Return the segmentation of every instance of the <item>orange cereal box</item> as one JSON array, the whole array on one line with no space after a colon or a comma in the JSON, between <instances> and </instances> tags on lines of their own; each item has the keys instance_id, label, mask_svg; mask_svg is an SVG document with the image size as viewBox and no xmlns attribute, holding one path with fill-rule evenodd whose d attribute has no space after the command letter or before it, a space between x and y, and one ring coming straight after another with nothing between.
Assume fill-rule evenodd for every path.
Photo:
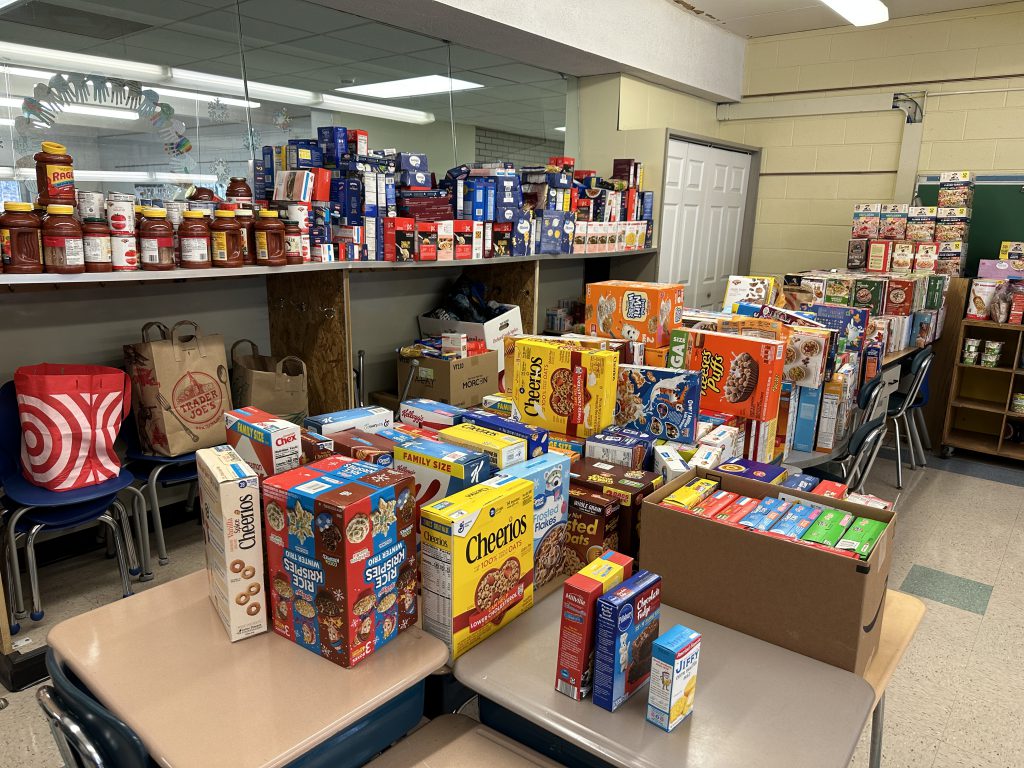
<instances>
[{"instance_id":1,"label":"orange cereal box","mask_svg":"<svg viewBox=\"0 0 1024 768\"><path fill-rule=\"evenodd\" d=\"M671 331L682 326L684 307L684 286L680 284L653 283L613 280L588 284L586 288L586 312L585 319L587 331L590 335L623 339L648 344L654 347L667 347Z\"/></svg>"}]
</instances>

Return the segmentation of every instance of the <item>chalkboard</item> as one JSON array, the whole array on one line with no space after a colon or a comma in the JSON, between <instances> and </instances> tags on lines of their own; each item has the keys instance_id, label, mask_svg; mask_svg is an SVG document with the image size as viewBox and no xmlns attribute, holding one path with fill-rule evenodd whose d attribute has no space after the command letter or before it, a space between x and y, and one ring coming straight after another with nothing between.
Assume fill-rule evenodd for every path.
<instances>
[{"instance_id":1,"label":"chalkboard","mask_svg":"<svg viewBox=\"0 0 1024 768\"><path fill-rule=\"evenodd\" d=\"M1024 242L1024 178L1020 183L977 184L975 190L964 277L977 277L979 259L997 259L1002 241ZM923 206L935 206L937 201L938 184L921 184L918 191Z\"/></svg>"}]
</instances>

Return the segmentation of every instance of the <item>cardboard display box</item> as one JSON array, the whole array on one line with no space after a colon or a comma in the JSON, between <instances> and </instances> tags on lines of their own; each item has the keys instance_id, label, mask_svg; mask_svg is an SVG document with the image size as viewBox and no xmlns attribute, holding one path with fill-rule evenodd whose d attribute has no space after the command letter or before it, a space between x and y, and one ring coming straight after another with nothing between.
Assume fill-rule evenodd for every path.
<instances>
[{"instance_id":1,"label":"cardboard display box","mask_svg":"<svg viewBox=\"0 0 1024 768\"><path fill-rule=\"evenodd\" d=\"M644 567L663 576L663 601L667 605L861 675L878 649L897 513L831 498L827 506L889 524L865 562L676 511L658 503L695 476L720 481L722 489L757 498L776 497L783 492L820 508L823 500L813 494L697 468L648 496L643 502L640 559Z\"/></svg>"},{"instance_id":2,"label":"cardboard display box","mask_svg":"<svg viewBox=\"0 0 1024 768\"><path fill-rule=\"evenodd\" d=\"M497 351L498 355L497 365L501 390L505 389L503 381L506 364L502 340L507 336L520 335L524 332L521 309L516 305L505 305L506 311L497 317L482 324L456 320L442 320L423 315L419 316L418 321L421 336L439 336L443 333L465 333L469 339L482 339L489 350ZM496 387L485 394L497 391Z\"/></svg>"},{"instance_id":3,"label":"cardboard display box","mask_svg":"<svg viewBox=\"0 0 1024 768\"><path fill-rule=\"evenodd\" d=\"M446 360L431 358L421 358L408 392L407 398L426 398L462 407L480 406L484 396L491 394L498 389L498 351L489 351L482 354L454 360ZM410 362L399 356L397 381L399 393L403 391L409 374Z\"/></svg>"}]
</instances>

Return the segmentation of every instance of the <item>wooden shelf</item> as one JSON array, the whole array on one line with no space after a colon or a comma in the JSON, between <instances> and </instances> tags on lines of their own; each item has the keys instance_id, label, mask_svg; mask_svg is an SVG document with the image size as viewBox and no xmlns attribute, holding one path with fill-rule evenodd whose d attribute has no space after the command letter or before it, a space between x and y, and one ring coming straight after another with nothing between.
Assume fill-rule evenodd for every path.
<instances>
[{"instance_id":1,"label":"wooden shelf","mask_svg":"<svg viewBox=\"0 0 1024 768\"><path fill-rule=\"evenodd\" d=\"M957 367L966 370L979 370L989 372L1015 373L1015 369L1006 367L989 367L978 365L969 365L961 363L956 363ZM1016 372L1024 374L1024 369L1017 369Z\"/></svg>"},{"instance_id":2,"label":"wooden shelf","mask_svg":"<svg viewBox=\"0 0 1024 768\"><path fill-rule=\"evenodd\" d=\"M963 326L994 329L1018 332L1024 331L1024 325L1018 325L988 321L965 319L963 322Z\"/></svg>"},{"instance_id":3,"label":"wooden shelf","mask_svg":"<svg viewBox=\"0 0 1024 768\"><path fill-rule=\"evenodd\" d=\"M1020 460L1024 460L1024 444L1014 443L1004 443L1001 450L999 452L1000 455Z\"/></svg>"},{"instance_id":4,"label":"wooden shelf","mask_svg":"<svg viewBox=\"0 0 1024 768\"><path fill-rule=\"evenodd\" d=\"M944 442L945 444L982 453L997 453L999 441L999 435L990 435L964 430L954 429L949 432Z\"/></svg>"},{"instance_id":5,"label":"wooden shelf","mask_svg":"<svg viewBox=\"0 0 1024 768\"><path fill-rule=\"evenodd\" d=\"M955 407L1001 414L1010 413L1000 404L995 402L978 399L966 398L955 398L951 404Z\"/></svg>"}]
</instances>

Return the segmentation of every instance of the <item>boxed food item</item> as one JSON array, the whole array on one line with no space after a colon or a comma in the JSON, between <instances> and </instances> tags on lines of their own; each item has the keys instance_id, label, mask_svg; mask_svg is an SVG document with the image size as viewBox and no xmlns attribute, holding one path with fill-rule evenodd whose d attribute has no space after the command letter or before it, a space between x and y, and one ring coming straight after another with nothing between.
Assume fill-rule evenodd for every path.
<instances>
[{"instance_id":1,"label":"boxed food item","mask_svg":"<svg viewBox=\"0 0 1024 768\"><path fill-rule=\"evenodd\" d=\"M744 517L739 520L739 525L761 532L768 531L781 519L786 515L793 506L793 502L787 502L775 497L766 497L759 502L757 506Z\"/></svg>"},{"instance_id":2,"label":"boxed food item","mask_svg":"<svg viewBox=\"0 0 1024 768\"><path fill-rule=\"evenodd\" d=\"M224 412L227 442L253 470L261 480L299 466L301 462L302 446L299 426L253 407L246 407Z\"/></svg>"},{"instance_id":3,"label":"boxed food item","mask_svg":"<svg viewBox=\"0 0 1024 768\"><path fill-rule=\"evenodd\" d=\"M887 528L887 523L876 519L862 517L858 517L836 545L836 549L843 551L851 551L857 554L860 560L868 560L879 540Z\"/></svg>"},{"instance_id":4,"label":"boxed food item","mask_svg":"<svg viewBox=\"0 0 1024 768\"><path fill-rule=\"evenodd\" d=\"M300 431L300 439L301 451L300 464L303 465L326 458L334 453L334 440L302 427Z\"/></svg>"},{"instance_id":5,"label":"boxed food item","mask_svg":"<svg viewBox=\"0 0 1024 768\"><path fill-rule=\"evenodd\" d=\"M656 347L667 347L670 331L681 326L684 303L684 286L680 284L650 283L614 280L586 284L586 309L585 320L588 333L593 336L609 337L644 343Z\"/></svg>"},{"instance_id":6,"label":"boxed food item","mask_svg":"<svg viewBox=\"0 0 1024 768\"><path fill-rule=\"evenodd\" d=\"M1024 259L1024 243L1020 242L1007 241L1003 241L1000 248L999 259L1004 260L1012 259L1013 260L1019 260Z\"/></svg>"},{"instance_id":7,"label":"boxed food item","mask_svg":"<svg viewBox=\"0 0 1024 768\"><path fill-rule=\"evenodd\" d=\"M916 244L909 241L894 241L893 246L890 264L890 271L897 273L909 273L914 270Z\"/></svg>"},{"instance_id":8,"label":"boxed food item","mask_svg":"<svg viewBox=\"0 0 1024 768\"><path fill-rule=\"evenodd\" d=\"M934 310L921 310L913 314L913 320L911 330L911 346L919 348L923 348L935 341L938 328L938 312Z\"/></svg>"},{"instance_id":9,"label":"boxed food item","mask_svg":"<svg viewBox=\"0 0 1024 768\"><path fill-rule=\"evenodd\" d=\"M941 172L939 179L938 199L937 203L939 208L955 208L964 207L969 208L973 205L974 185L974 176L972 172L966 171Z\"/></svg>"},{"instance_id":10,"label":"boxed food item","mask_svg":"<svg viewBox=\"0 0 1024 768\"><path fill-rule=\"evenodd\" d=\"M527 445L527 456L532 459L540 456L548 451L549 439L549 434L547 430L499 415L480 408L474 408L466 411L463 415L463 423L469 423L501 433L525 440Z\"/></svg>"},{"instance_id":11,"label":"boxed food item","mask_svg":"<svg viewBox=\"0 0 1024 768\"><path fill-rule=\"evenodd\" d=\"M835 547L855 520L853 513L835 509L825 508L804 535L802 540L822 544L829 547Z\"/></svg>"},{"instance_id":12,"label":"boxed food item","mask_svg":"<svg viewBox=\"0 0 1024 768\"><path fill-rule=\"evenodd\" d=\"M940 242L935 268L935 273L954 277L961 276L965 270L967 254L967 241L951 241L949 242Z\"/></svg>"},{"instance_id":13,"label":"boxed food item","mask_svg":"<svg viewBox=\"0 0 1024 768\"><path fill-rule=\"evenodd\" d=\"M831 304L850 305L852 301L854 286L857 278L852 275L837 275L826 278L825 302ZM866 250L864 267L866 268Z\"/></svg>"},{"instance_id":14,"label":"boxed food item","mask_svg":"<svg viewBox=\"0 0 1024 768\"><path fill-rule=\"evenodd\" d=\"M411 360L399 355L397 363L397 387L399 392L403 391L408 381L411 367L415 368L407 394L408 399L427 398L460 407L470 407L479 405L485 395L492 393L499 388L498 363L499 351L487 351L483 353L454 359L445 359L425 357L418 358L414 367Z\"/></svg>"},{"instance_id":15,"label":"boxed food item","mask_svg":"<svg viewBox=\"0 0 1024 768\"><path fill-rule=\"evenodd\" d=\"M743 435L737 427L729 426L724 424L716 427L700 438L698 445L717 447L721 448L723 458L728 458L742 454L743 448Z\"/></svg>"},{"instance_id":16,"label":"boxed food item","mask_svg":"<svg viewBox=\"0 0 1024 768\"><path fill-rule=\"evenodd\" d=\"M853 503L885 510L892 510L893 506L893 502L880 498L871 494L858 494L852 493L847 496L847 500Z\"/></svg>"},{"instance_id":17,"label":"boxed food item","mask_svg":"<svg viewBox=\"0 0 1024 768\"><path fill-rule=\"evenodd\" d=\"M719 465L715 469L715 473L723 473L755 480L774 485L781 485L788 478L788 470L783 467L773 464L764 463L743 458L734 457Z\"/></svg>"},{"instance_id":18,"label":"boxed food item","mask_svg":"<svg viewBox=\"0 0 1024 768\"><path fill-rule=\"evenodd\" d=\"M334 438L335 453L382 467L392 466L393 462L393 453L396 442L379 434L370 433L359 429L352 429L336 434Z\"/></svg>"},{"instance_id":19,"label":"boxed food item","mask_svg":"<svg viewBox=\"0 0 1024 768\"><path fill-rule=\"evenodd\" d=\"M709 515L703 515L715 521L728 524L737 525L751 513L759 504L761 500L753 497L743 496L736 499Z\"/></svg>"},{"instance_id":20,"label":"boxed food item","mask_svg":"<svg viewBox=\"0 0 1024 768\"><path fill-rule=\"evenodd\" d=\"M822 509L803 504L796 504L789 509L769 530L772 534L794 539L801 539L814 521L820 516Z\"/></svg>"},{"instance_id":21,"label":"boxed food item","mask_svg":"<svg viewBox=\"0 0 1024 768\"><path fill-rule=\"evenodd\" d=\"M659 347L645 346L643 364L650 367L661 368L665 368L669 367L668 362L668 357L669 347Z\"/></svg>"},{"instance_id":22,"label":"boxed food item","mask_svg":"<svg viewBox=\"0 0 1024 768\"><path fill-rule=\"evenodd\" d=\"M392 427L393 412L385 408L374 406L358 408L333 413L307 417L304 422L304 426L311 431L317 432L327 437L332 437L338 433L349 429L358 428L368 432L375 432L380 429Z\"/></svg>"},{"instance_id":23,"label":"boxed food item","mask_svg":"<svg viewBox=\"0 0 1024 768\"><path fill-rule=\"evenodd\" d=\"M716 467L721 463L724 454L721 446L698 445L695 452L689 460L692 466L697 466L709 469Z\"/></svg>"},{"instance_id":24,"label":"boxed food item","mask_svg":"<svg viewBox=\"0 0 1024 768\"><path fill-rule=\"evenodd\" d=\"M906 236L906 231L908 219L908 204L880 204L879 231L878 238L892 240L903 240Z\"/></svg>"},{"instance_id":25,"label":"boxed food item","mask_svg":"<svg viewBox=\"0 0 1024 768\"><path fill-rule=\"evenodd\" d=\"M815 451L826 453L831 453L839 440L841 440L845 431L845 427L841 415L844 405L844 393L846 389L846 375L836 372L832 379L824 384L821 400L819 423L815 444Z\"/></svg>"},{"instance_id":26,"label":"boxed food item","mask_svg":"<svg viewBox=\"0 0 1024 768\"><path fill-rule=\"evenodd\" d=\"M419 316L418 321L421 336L439 336L443 333L465 333L470 340L483 340L487 349L498 352L499 389L506 391L506 370L512 361L506 359L503 340L509 336L519 335L523 333L522 311L518 305L503 305L504 312L496 317L483 323L476 323L454 319L441 319L425 315ZM420 226L432 223L436 228L436 222L419 222Z\"/></svg>"},{"instance_id":27,"label":"boxed food item","mask_svg":"<svg viewBox=\"0 0 1024 768\"><path fill-rule=\"evenodd\" d=\"M935 240L939 242L967 241L969 232L971 217L971 209L966 207L939 207L937 213Z\"/></svg>"},{"instance_id":28,"label":"boxed food item","mask_svg":"<svg viewBox=\"0 0 1024 768\"><path fill-rule=\"evenodd\" d=\"M501 478L491 483L478 485L421 507L423 629L446 643L453 660L509 623L532 606L534 593L533 530L534 485L525 479Z\"/></svg>"},{"instance_id":29,"label":"boxed food item","mask_svg":"<svg viewBox=\"0 0 1024 768\"><path fill-rule=\"evenodd\" d=\"M856 239L865 238L879 238L881 203L863 203L854 205L852 233L852 237Z\"/></svg>"},{"instance_id":30,"label":"boxed food item","mask_svg":"<svg viewBox=\"0 0 1024 768\"><path fill-rule=\"evenodd\" d=\"M679 487L665 498L663 502L666 506L684 510L693 510L718 490L718 483L708 479L696 478Z\"/></svg>"},{"instance_id":31,"label":"boxed food item","mask_svg":"<svg viewBox=\"0 0 1024 768\"><path fill-rule=\"evenodd\" d=\"M836 499L845 499L848 494L848 487L844 484L832 481L820 481L811 492L818 495Z\"/></svg>"},{"instance_id":32,"label":"boxed food item","mask_svg":"<svg viewBox=\"0 0 1024 768\"><path fill-rule=\"evenodd\" d=\"M632 559L610 550L605 555L584 566L565 581L563 589L555 688L558 692L579 701L590 695L593 682L594 648L597 599L632 575Z\"/></svg>"},{"instance_id":33,"label":"boxed food item","mask_svg":"<svg viewBox=\"0 0 1024 768\"><path fill-rule=\"evenodd\" d=\"M787 342L783 372L784 379L800 386L816 387L821 385L824 380L827 368L829 351L831 343L831 334L826 328L793 327Z\"/></svg>"},{"instance_id":34,"label":"boxed food item","mask_svg":"<svg viewBox=\"0 0 1024 768\"><path fill-rule=\"evenodd\" d=\"M644 442L627 435L602 433L586 438L585 454L587 458L603 461L635 469L643 469L649 446Z\"/></svg>"},{"instance_id":35,"label":"boxed food item","mask_svg":"<svg viewBox=\"0 0 1024 768\"><path fill-rule=\"evenodd\" d=\"M695 441L695 427L700 407L699 393L702 377L697 371L622 365L618 371L615 408L615 424L649 434L655 437L690 443Z\"/></svg>"},{"instance_id":36,"label":"boxed food item","mask_svg":"<svg viewBox=\"0 0 1024 768\"><path fill-rule=\"evenodd\" d=\"M890 277L887 283L885 301L885 314L906 316L912 314L915 302L915 290L918 283L913 279L906 278Z\"/></svg>"},{"instance_id":37,"label":"boxed food item","mask_svg":"<svg viewBox=\"0 0 1024 768\"><path fill-rule=\"evenodd\" d=\"M618 521L619 545L610 547L633 557L638 548L639 510L645 497L661 486L662 478L656 473L633 469L585 458L573 464L570 470L572 482L579 487L618 499L621 505Z\"/></svg>"},{"instance_id":38,"label":"boxed food item","mask_svg":"<svg viewBox=\"0 0 1024 768\"><path fill-rule=\"evenodd\" d=\"M516 342L514 355L511 394L516 407L524 422L559 432L584 437L597 433L613 422L615 413L615 398L618 356L615 352L585 349L570 349L556 343L525 337Z\"/></svg>"},{"instance_id":39,"label":"boxed food item","mask_svg":"<svg viewBox=\"0 0 1024 768\"><path fill-rule=\"evenodd\" d=\"M667 483L676 477L688 472L689 466L675 447L667 445L656 445L654 449L654 460L653 464L654 470L662 476L663 483Z\"/></svg>"},{"instance_id":40,"label":"boxed food item","mask_svg":"<svg viewBox=\"0 0 1024 768\"><path fill-rule=\"evenodd\" d=\"M847 264L847 268L853 270L862 270L866 268L867 260L868 239L864 238L850 239L848 245Z\"/></svg>"},{"instance_id":41,"label":"boxed food item","mask_svg":"<svg viewBox=\"0 0 1024 768\"><path fill-rule=\"evenodd\" d=\"M197 450L196 456L201 514L206 543L205 550L210 597L232 642L264 632L268 629L260 509L259 478L235 450L227 445Z\"/></svg>"},{"instance_id":42,"label":"boxed food item","mask_svg":"<svg viewBox=\"0 0 1024 768\"><path fill-rule=\"evenodd\" d=\"M786 411L783 406L783 398L780 396L780 414L778 418L767 420L747 420L744 429L744 445L743 456L747 459L763 463L770 463L776 460L780 451L779 439L785 435L779 431L779 423L786 424ZM787 409L790 395L784 395ZM792 387L791 383L783 385Z\"/></svg>"},{"instance_id":43,"label":"boxed food item","mask_svg":"<svg viewBox=\"0 0 1024 768\"><path fill-rule=\"evenodd\" d=\"M856 307L869 309L872 315L880 315L884 313L885 291L887 281L883 278L860 278L855 281L852 305Z\"/></svg>"},{"instance_id":44,"label":"boxed food item","mask_svg":"<svg viewBox=\"0 0 1024 768\"><path fill-rule=\"evenodd\" d=\"M774 305L779 298L780 286L776 277L770 276L746 276L730 275L726 285L726 291L723 303L723 310L730 313L734 305L740 303L746 303Z\"/></svg>"},{"instance_id":45,"label":"boxed food item","mask_svg":"<svg viewBox=\"0 0 1024 768\"><path fill-rule=\"evenodd\" d=\"M568 519L569 481L570 460L556 453L542 455L503 469L491 482L498 478L519 478L531 481L534 488L533 507L534 587L541 587L563 571L563 560Z\"/></svg>"},{"instance_id":46,"label":"boxed food item","mask_svg":"<svg viewBox=\"0 0 1024 768\"><path fill-rule=\"evenodd\" d=\"M731 506L741 498L740 495L729 491L717 490L704 500L695 505L689 510L691 513L702 517L711 518ZM670 506L667 499L663 502L666 506ZM679 511L687 511L684 508Z\"/></svg>"},{"instance_id":47,"label":"boxed food item","mask_svg":"<svg viewBox=\"0 0 1024 768\"><path fill-rule=\"evenodd\" d=\"M872 272L887 272L890 268L894 242L886 240L870 240L868 246L867 271Z\"/></svg>"},{"instance_id":48,"label":"boxed food item","mask_svg":"<svg viewBox=\"0 0 1024 768\"><path fill-rule=\"evenodd\" d=\"M646 719L669 733L693 711L701 638L701 634L682 625L676 625L654 641L652 653L651 680Z\"/></svg>"},{"instance_id":49,"label":"boxed food item","mask_svg":"<svg viewBox=\"0 0 1024 768\"><path fill-rule=\"evenodd\" d=\"M913 270L915 274L920 273L931 273L935 272L938 257L939 245L937 242L918 242L913 245L915 245Z\"/></svg>"},{"instance_id":50,"label":"boxed food item","mask_svg":"<svg viewBox=\"0 0 1024 768\"><path fill-rule=\"evenodd\" d=\"M569 511L564 553L563 572L574 573L606 552L618 548L618 523L621 504L618 499L586 489L569 481Z\"/></svg>"},{"instance_id":51,"label":"boxed food item","mask_svg":"<svg viewBox=\"0 0 1024 768\"><path fill-rule=\"evenodd\" d=\"M492 471L503 469L527 460L527 445L524 439L473 424L464 422L461 424L440 430L439 437L443 441L471 449L487 455L490 461Z\"/></svg>"},{"instance_id":52,"label":"boxed food item","mask_svg":"<svg viewBox=\"0 0 1024 768\"><path fill-rule=\"evenodd\" d=\"M653 644L658 635L661 603L661 576L645 570L640 570L616 588L598 598L596 612L596 625L593 702L605 709L613 712L646 683L650 675Z\"/></svg>"},{"instance_id":53,"label":"boxed food item","mask_svg":"<svg viewBox=\"0 0 1024 768\"><path fill-rule=\"evenodd\" d=\"M405 401L401 403L399 416L402 423L421 429L426 428L436 430L441 430L461 423L466 409L452 405L438 402L433 400L420 398Z\"/></svg>"},{"instance_id":54,"label":"boxed food item","mask_svg":"<svg viewBox=\"0 0 1024 768\"><path fill-rule=\"evenodd\" d=\"M907 239L917 242L930 242L935 241L935 231L937 216L937 207L909 207L908 212L908 219L906 235Z\"/></svg>"},{"instance_id":55,"label":"boxed food item","mask_svg":"<svg viewBox=\"0 0 1024 768\"><path fill-rule=\"evenodd\" d=\"M485 395L482 402L482 408L500 415L512 421L521 422L521 418L517 410L511 397L504 394L492 394L490 395Z\"/></svg>"},{"instance_id":56,"label":"boxed food item","mask_svg":"<svg viewBox=\"0 0 1024 768\"><path fill-rule=\"evenodd\" d=\"M417 494L416 504L422 505L448 496L482 482L490 476L490 463L488 457L481 453L434 440L420 438L394 448L395 466L412 472L416 476Z\"/></svg>"}]
</instances>

